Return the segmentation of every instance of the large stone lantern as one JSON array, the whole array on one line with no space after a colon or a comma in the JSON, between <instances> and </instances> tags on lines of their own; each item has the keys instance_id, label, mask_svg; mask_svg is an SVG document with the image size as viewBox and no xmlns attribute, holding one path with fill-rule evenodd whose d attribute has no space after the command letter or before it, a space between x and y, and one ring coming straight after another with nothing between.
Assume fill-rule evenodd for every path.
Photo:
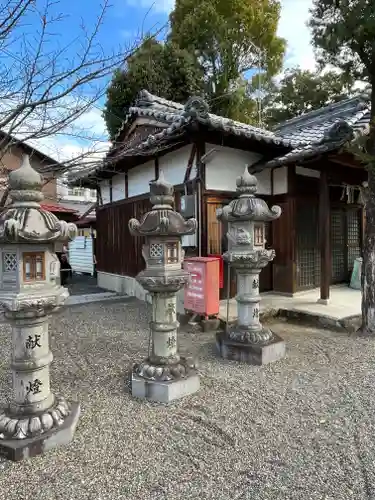
<instances>
[{"instance_id":1,"label":"large stone lantern","mask_svg":"<svg viewBox=\"0 0 375 500\"><path fill-rule=\"evenodd\" d=\"M79 405L75 403L70 404L63 397L54 395L50 388L50 367L53 357L49 347L48 315L58 309L69 295L68 291L58 284L60 265L54 250L55 242L66 241L75 237L77 229L75 225L64 221L60 221L51 213L42 209L39 203L43 198L42 190L42 178L30 165L28 156L24 156L21 168L9 173L9 185L12 202L0 213L0 303L3 307L5 316L12 328L12 355L11 366L13 382L13 393L10 398L10 404L0 415L0 453L12 460L18 460L39 454L57 445L69 442L72 438L79 416Z\"/></svg>"},{"instance_id":2,"label":"large stone lantern","mask_svg":"<svg viewBox=\"0 0 375 500\"><path fill-rule=\"evenodd\" d=\"M226 331L217 333L217 344L222 357L254 364L263 364L278 360L285 355L285 342L267 328L263 327L259 320L260 309L259 282L259 274L264 267L275 258L275 253L274 249L265 249L265 222L275 220L281 216L281 208L274 205L270 210L265 201L255 197L257 186L257 179L250 174L246 165L244 174L236 180L238 197L223 208L217 210L217 220L228 222L228 251L223 254L223 258L237 273L237 293L236 297L238 316L237 322Z\"/></svg>"},{"instance_id":3,"label":"large stone lantern","mask_svg":"<svg viewBox=\"0 0 375 500\"><path fill-rule=\"evenodd\" d=\"M188 282L189 274L182 269L184 254L181 244L181 236L195 233L197 224L195 219L186 220L177 212L173 210L174 192L173 185L165 181L161 170L159 179L150 183L150 200L154 208L144 215L140 223L136 218L129 221L131 235L147 237L141 253L146 263L146 269L138 274L136 279L152 296L151 346L151 351L147 360L134 366L132 374L132 394L137 397L166 403L199 390L199 379L191 359L180 357L177 351L177 330L179 325L176 314L176 294Z\"/></svg>"}]
</instances>

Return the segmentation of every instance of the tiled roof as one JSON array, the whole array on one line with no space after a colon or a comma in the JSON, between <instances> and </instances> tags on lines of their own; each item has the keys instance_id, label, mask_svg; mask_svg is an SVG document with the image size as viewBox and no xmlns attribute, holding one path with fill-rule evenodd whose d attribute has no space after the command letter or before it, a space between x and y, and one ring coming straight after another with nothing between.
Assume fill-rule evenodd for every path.
<instances>
[{"instance_id":1,"label":"tiled roof","mask_svg":"<svg viewBox=\"0 0 375 500\"><path fill-rule=\"evenodd\" d=\"M220 131L258 141L281 146L288 148L299 145L300 141L295 141L287 137L283 137L274 132L256 127L213 114L208 112L208 106L202 99L193 97L184 105L167 100L154 95L143 89L139 94L135 106L130 108L128 113L115 139L119 137L131 118L135 116L151 117L156 120L165 124L165 128L161 132L150 136L144 141L129 150L117 146L119 151L117 157L121 157L131 154L137 154L172 137L176 134L181 131L189 124L194 121L207 125L211 129Z\"/></svg>"},{"instance_id":2,"label":"tiled roof","mask_svg":"<svg viewBox=\"0 0 375 500\"><path fill-rule=\"evenodd\" d=\"M274 159L267 163L267 166L271 167L283 165L312 158L317 155L338 149L353 138L367 134L369 130L370 114L370 107L367 95L362 95L333 104L327 106L287 121L281 124L275 129L275 133L279 134L283 137L287 137L296 141L301 141L301 144L286 154Z\"/></svg>"},{"instance_id":3,"label":"tiled roof","mask_svg":"<svg viewBox=\"0 0 375 500\"><path fill-rule=\"evenodd\" d=\"M110 152L111 156L106 159L101 167L79 172L70 176L71 182L97 175L108 163L114 163L127 156L150 154L167 143L178 140L184 132L187 126L195 122L202 123L212 130L216 130L234 135L284 148L283 154L268 162L266 166L271 167L283 165L297 161L301 161L329 151L337 149L356 136L367 134L369 129L370 110L368 96L359 96L327 106L282 123L272 131L266 130L209 113L208 106L201 98L192 97L185 105L166 100L143 90L139 93L135 106L131 107L116 137L119 141ZM160 124L161 131L149 135L146 139L135 145L123 143L120 138L127 125L133 117L149 117Z\"/></svg>"}]
</instances>

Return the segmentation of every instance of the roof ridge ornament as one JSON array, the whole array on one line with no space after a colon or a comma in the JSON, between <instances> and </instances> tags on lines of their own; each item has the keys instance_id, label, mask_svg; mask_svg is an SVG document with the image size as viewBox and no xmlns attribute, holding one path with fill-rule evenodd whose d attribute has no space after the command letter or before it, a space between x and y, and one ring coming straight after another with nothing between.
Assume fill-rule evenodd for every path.
<instances>
[{"instance_id":1,"label":"roof ridge ornament","mask_svg":"<svg viewBox=\"0 0 375 500\"><path fill-rule=\"evenodd\" d=\"M183 114L185 117L200 118L204 119L208 118L209 114L209 105L202 97L198 96L193 96L188 99L185 105Z\"/></svg>"},{"instance_id":2,"label":"roof ridge ornament","mask_svg":"<svg viewBox=\"0 0 375 500\"><path fill-rule=\"evenodd\" d=\"M322 142L330 141L334 141L346 139L351 139L353 135L353 128L349 125L347 121L343 119L337 119L329 129L325 131L324 136Z\"/></svg>"}]
</instances>

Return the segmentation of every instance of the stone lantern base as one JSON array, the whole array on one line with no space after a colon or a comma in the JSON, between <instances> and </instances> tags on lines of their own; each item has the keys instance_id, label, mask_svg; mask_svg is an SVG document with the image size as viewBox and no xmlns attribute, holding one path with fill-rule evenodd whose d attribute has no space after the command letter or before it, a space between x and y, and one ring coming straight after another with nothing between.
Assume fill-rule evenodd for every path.
<instances>
[{"instance_id":1,"label":"stone lantern base","mask_svg":"<svg viewBox=\"0 0 375 500\"><path fill-rule=\"evenodd\" d=\"M265 365L279 360L285 357L285 341L274 333L271 338L268 342L255 344L255 343L236 342L228 337L225 332L221 331L216 334L216 342L217 348L221 356L225 359L243 362L254 365Z\"/></svg>"},{"instance_id":2,"label":"stone lantern base","mask_svg":"<svg viewBox=\"0 0 375 500\"><path fill-rule=\"evenodd\" d=\"M200 387L200 380L197 373L191 374L187 377L183 379L165 382L145 379L133 373L132 376L132 396L142 399L146 399L151 401L163 403L169 403L173 401L197 392Z\"/></svg>"},{"instance_id":3,"label":"stone lantern base","mask_svg":"<svg viewBox=\"0 0 375 500\"><path fill-rule=\"evenodd\" d=\"M70 403L69 407L70 409L69 413L61 423L61 425L41 434L25 439L0 439L0 455L12 461L18 461L40 455L56 447L69 444L73 439L75 430L79 419L80 411L80 407L78 403ZM37 416L33 415L34 419Z\"/></svg>"},{"instance_id":4,"label":"stone lantern base","mask_svg":"<svg viewBox=\"0 0 375 500\"><path fill-rule=\"evenodd\" d=\"M198 391L200 387L200 380L193 360L189 358L180 358L178 364L168 365L158 365L152 364L147 360L140 364L135 365L132 372L131 384L132 390L132 396L142 399L163 403L168 403L172 401L189 395Z\"/></svg>"}]
</instances>

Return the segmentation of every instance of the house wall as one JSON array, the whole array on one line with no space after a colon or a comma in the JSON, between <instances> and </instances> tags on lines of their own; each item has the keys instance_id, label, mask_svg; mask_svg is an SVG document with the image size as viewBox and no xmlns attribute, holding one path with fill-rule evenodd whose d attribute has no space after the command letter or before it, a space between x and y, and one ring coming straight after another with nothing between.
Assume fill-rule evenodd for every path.
<instances>
[{"instance_id":1,"label":"house wall","mask_svg":"<svg viewBox=\"0 0 375 500\"><path fill-rule=\"evenodd\" d=\"M128 171L128 194L129 198L131 197L140 195L149 192L149 182L155 179L155 163L153 159Z\"/></svg>"},{"instance_id":2,"label":"house wall","mask_svg":"<svg viewBox=\"0 0 375 500\"><path fill-rule=\"evenodd\" d=\"M176 151L167 154L159 158L159 169L162 169L166 180L174 185L182 184L183 183L187 165L191 150L192 145L187 145ZM155 160L150 160L141 165L133 168L128 171L128 198L148 193L150 188L149 183L155 179ZM125 173L116 175L112 179L112 201L119 201L125 198ZM111 202L110 197L110 184L108 180L104 180L100 182L103 205ZM196 173L193 167L191 177L192 179Z\"/></svg>"},{"instance_id":3,"label":"house wall","mask_svg":"<svg viewBox=\"0 0 375 500\"><path fill-rule=\"evenodd\" d=\"M210 144L206 144L206 155L212 150L215 150L207 156L206 165L206 189L210 190L225 191L236 191L236 178L243 174L246 164L251 165L260 160L262 156L258 154L246 151ZM263 189L267 190L269 182L265 181ZM262 185L262 179L259 179L259 184Z\"/></svg>"},{"instance_id":4,"label":"house wall","mask_svg":"<svg viewBox=\"0 0 375 500\"><path fill-rule=\"evenodd\" d=\"M142 240L131 237L128 233L127 221L137 213L137 219L148 209L149 201L143 198L132 201L131 198L147 194L149 190L149 182L155 179L155 161L152 160L129 170L127 176L129 201L122 204L110 204L108 181L102 181L101 185L103 205L97 212L97 225L98 235L96 256L98 261L97 269L99 286L111 290L137 296L145 301L147 293L136 283L135 276L145 266L141 254ZM230 191L235 195L237 177L243 174L246 165L253 165L263 157L259 154L206 143L206 155L211 149L215 150L212 155L208 154L206 161L206 189L226 197ZM163 170L166 180L176 185L181 185L184 180L186 169L191 153L192 145L190 144L159 158L158 163L159 169ZM271 196L274 189L278 195L288 192L288 169L283 167L272 171L269 169L256 174L258 182L258 194ZM207 235L202 237L208 238L207 250L202 244L203 252L218 253L221 242L221 231L214 212L210 212L212 223L207 225ZM112 201L125 200L125 173L112 178ZM218 239L216 246L212 244L212 234L216 235ZM191 178L196 177L195 161L191 173ZM269 269L270 283L267 289L272 287L271 268ZM183 303L181 298L178 308L182 313ZM205 210L202 218L209 218Z\"/></svg>"},{"instance_id":5,"label":"house wall","mask_svg":"<svg viewBox=\"0 0 375 500\"><path fill-rule=\"evenodd\" d=\"M112 201L117 201L121 200L125 198L125 175L124 173L116 175L112 179Z\"/></svg>"},{"instance_id":6,"label":"house wall","mask_svg":"<svg viewBox=\"0 0 375 500\"><path fill-rule=\"evenodd\" d=\"M110 195L110 182L107 178L106 180L101 181L99 185L100 186L100 190L102 202L103 205L108 204L111 202Z\"/></svg>"},{"instance_id":7,"label":"house wall","mask_svg":"<svg viewBox=\"0 0 375 500\"><path fill-rule=\"evenodd\" d=\"M213 149L213 153L207 157L206 166L206 189L218 191L236 191L236 178L242 174L246 165L251 166L262 158L260 154L211 144L206 144L206 153ZM190 144L159 158L159 168L163 170L166 180L174 185L178 185L183 183L192 145ZM271 170L267 169L256 174L258 182L258 195L282 194L287 192L288 184L288 167L274 168L272 176ZM155 180L155 161L151 160L128 171L128 198L148 193L150 181ZM118 174L112 178L112 201L117 201L125 199L125 174ZM110 189L108 180L103 180L100 184L103 204L110 204ZM191 172L190 178L194 178L196 174L196 169L194 165Z\"/></svg>"},{"instance_id":8,"label":"house wall","mask_svg":"<svg viewBox=\"0 0 375 500\"><path fill-rule=\"evenodd\" d=\"M164 174L166 180L174 185L182 184L184 180L186 169L188 162L192 146L191 144L190 144L183 147L164 156L160 157L159 162L159 168L163 170ZM190 178L194 178L196 175L196 169L192 167L192 170Z\"/></svg>"},{"instance_id":9,"label":"house wall","mask_svg":"<svg viewBox=\"0 0 375 500\"><path fill-rule=\"evenodd\" d=\"M218 146L211 144L206 144L206 154L211 150L214 150L212 154L207 157L206 166L206 189L218 191L236 191L236 178L242 175L246 165L250 166L261 160L262 156L256 153L225 147ZM258 185L257 194L262 195L283 194L288 192L288 171L287 167L273 169L273 175L271 169L266 169L256 174Z\"/></svg>"}]
</instances>

